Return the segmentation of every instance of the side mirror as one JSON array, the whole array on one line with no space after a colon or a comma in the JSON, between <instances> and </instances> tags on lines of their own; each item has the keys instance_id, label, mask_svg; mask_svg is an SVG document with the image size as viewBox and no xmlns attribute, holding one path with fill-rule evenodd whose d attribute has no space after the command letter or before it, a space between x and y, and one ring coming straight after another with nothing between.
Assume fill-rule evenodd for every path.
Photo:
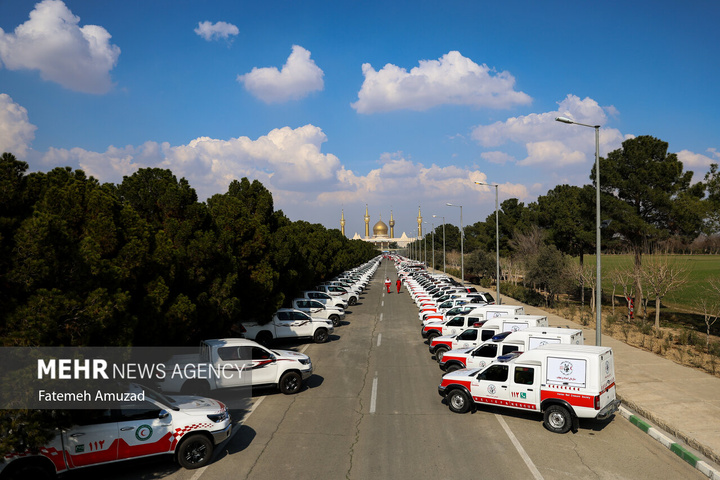
<instances>
[{"instance_id":1,"label":"side mirror","mask_svg":"<svg viewBox=\"0 0 720 480\"><path fill-rule=\"evenodd\" d=\"M170 415L168 411L164 409L161 409L158 415L159 420L160 419L164 419L168 417Z\"/></svg>"}]
</instances>

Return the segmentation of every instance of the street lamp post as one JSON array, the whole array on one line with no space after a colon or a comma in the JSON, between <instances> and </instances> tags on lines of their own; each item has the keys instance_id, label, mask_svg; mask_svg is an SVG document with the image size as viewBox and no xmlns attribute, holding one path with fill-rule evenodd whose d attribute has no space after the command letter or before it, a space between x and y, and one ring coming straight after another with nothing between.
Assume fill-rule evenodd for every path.
<instances>
[{"instance_id":1,"label":"street lamp post","mask_svg":"<svg viewBox=\"0 0 720 480\"><path fill-rule=\"evenodd\" d=\"M461 239L461 278L462 284L464 287L464 239L463 241L464 233L462 215L462 205L455 205L450 203L446 203L447 207L448 206L460 207Z\"/></svg>"},{"instance_id":2,"label":"street lamp post","mask_svg":"<svg viewBox=\"0 0 720 480\"><path fill-rule=\"evenodd\" d=\"M431 268L435 269L435 260L434 256L435 252L434 245L434 224L431 223L432 239L432 263L433 267Z\"/></svg>"},{"instance_id":3,"label":"street lamp post","mask_svg":"<svg viewBox=\"0 0 720 480\"><path fill-rule=\"evenodd\" d=\"M590 125L577 122L566 117L556 117L556 121L563 123L583 126L595 129L595 159L596 181L596 265L597 269L596 276L596 345L601 346L601 251L601 236L600 203L600 182L599 159L599 131L600 125Z\"/></svg>"},{"instance_id":4,"label":"street lamp post","mask_svg":"<svg viewBox=\"0 0 720 480\"><path fill-rule=\"evenodd\" d=\"M497 298L496 300L497 304L501 304L500 293L500 286L499 284L500 280L499 257L499 214L498 191L499 184L490 184L476 181L475 183L479 185L491 186L495 187L496 193L496 206L495 210L496 216L496 294Z\"/></svg>"},{"instance_id":5,"label":"street lamp post","mask_svg":"<svg viewBox=\"0 0 720 480\"><path fill-rule=\"evenodd\" d=\"M424 238L424 263L427 269L427 236L425 233ZM427 222L423 222L426 224L427 224Z\"/></svg>"},{"instance_id":6,"label":"street lamp post","mask_svg":"<svg viewBox=\"0 0 720 480\"><path fill-rule=\"evenodd\" d=\"M443 224L443 270L444 274L446 273L445 256L445 221L444 216L442 216ZM437 217L437 215L433 215L433 219Z\"/></svg>"}]
</instances>

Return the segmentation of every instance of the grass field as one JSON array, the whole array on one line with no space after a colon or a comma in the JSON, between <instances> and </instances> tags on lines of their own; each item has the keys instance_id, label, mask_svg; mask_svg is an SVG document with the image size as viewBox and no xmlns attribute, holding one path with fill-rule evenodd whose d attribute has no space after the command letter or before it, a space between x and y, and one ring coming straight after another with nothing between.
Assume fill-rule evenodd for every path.
<instances>
[{"instance_id":1,"label":"grass field","mask_svg":"<svg viewBox=\"0 0 720 480\"><path fill-rule=\"evenodd\" d=\"M685 267L687 271L687 283L674 292L669 293L667 297L663 300L663 304L680 311L686 311L699 312L694 304L699 295L707 295L706 288L709 279L713 277L720 277L720 255L668 255L661 257L668 258L672 262ZM623 268L631 268L633 264L633 255L602 255L602 277L603 291L607 294L612 293L612 284L610 280L610 273L615 270ZM595 256L587 255L585 259L586 265L595 265ZM644 255L643 260L650 259L651 255ZM622 294L621 290L615 293Z\"/></svg>"}]
</instances>

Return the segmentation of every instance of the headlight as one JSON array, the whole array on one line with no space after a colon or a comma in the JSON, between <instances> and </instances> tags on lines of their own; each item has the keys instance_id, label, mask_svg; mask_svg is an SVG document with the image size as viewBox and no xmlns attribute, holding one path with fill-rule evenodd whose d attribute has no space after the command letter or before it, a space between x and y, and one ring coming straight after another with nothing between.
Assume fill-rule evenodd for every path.
<instances>
[{"instance_id":1,"label":"headlight","mask_svg":"<svg viewBox=\"0 0 720 480\"><path fill-rule=\"evenodd\" d=\"M229 418L229 415L226 409L222 412L217 414L211 414L207 415L208 418L215 423L223 422L225 420Z\"/></svg>"},{"instance_id":2,"label":"headlight","mask_svg":"<svg viewBox=\"0 0 720 480\"><path fill-rule=\"evenodd\" d=\"M302 365L306 365L310 364L310 358L308 357L304 357L306 358L300 358L299 361Z\"/></svg>"}]
</instances>

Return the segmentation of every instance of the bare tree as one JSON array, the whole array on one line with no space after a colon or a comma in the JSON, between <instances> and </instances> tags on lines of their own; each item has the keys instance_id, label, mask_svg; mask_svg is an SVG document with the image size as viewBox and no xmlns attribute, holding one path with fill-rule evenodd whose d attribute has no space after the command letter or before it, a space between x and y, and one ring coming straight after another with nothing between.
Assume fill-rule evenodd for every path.
<instances>
[{"instance_id":1,"label":"bare tree","mask_svg":"<svg viewBox=\"0 0 720 480\"><path fill-rule=\"evenodd\" d=\"M592 293L590 300L590 308L592 313L594 314L596 305L595 306L596 271L595 266L587 264L582 265L573 263L569 268L569 274L575 282L582 286L590 286Z\"/></svg>"},{"instance_id":2,"label":"bare tree","mask_svg":"<svg viewBox=\"0 0 720 480\"><path fill-rule=\"evenodd\" d=\"M707 335L706 342L706 352L709 352L710 334L711 328L717 321L720 317L720 277L715 277L710 279L706 288L707 296L701 296L701 298L696 301L696 304L703 312Z\"/></svg>"},{"instance_id":3,"label":"bare tree","mask_svg":"<svg viewBox=\"0 0 720 480\"><path fill-rule=\"evenodd\" d=\"M687 283L688 271L686 264L681 264L677 262L671 262L668 256L663 256L653 255L643 266L641 275L647 287L648 299L650 295L655 295L655 328L659 331L660 321L660 310L661 300L671 291Z\"/></svg>"},{"instance_id":4,"label":"bare tree","mask_svg":"<svg viewBox=\"0 0 720 480\"><path fill-rule=\"evenodd\" d=\"M627 268L622 268L611 271L610 277L613 287L613 315L614 313L614 294L616 286L620 286L622 289L624 298L627 303L628 309L628 321L630 320L631 312L630 306L633 298L634 274L634 270Z\"/></svg>"}]
</instances>

